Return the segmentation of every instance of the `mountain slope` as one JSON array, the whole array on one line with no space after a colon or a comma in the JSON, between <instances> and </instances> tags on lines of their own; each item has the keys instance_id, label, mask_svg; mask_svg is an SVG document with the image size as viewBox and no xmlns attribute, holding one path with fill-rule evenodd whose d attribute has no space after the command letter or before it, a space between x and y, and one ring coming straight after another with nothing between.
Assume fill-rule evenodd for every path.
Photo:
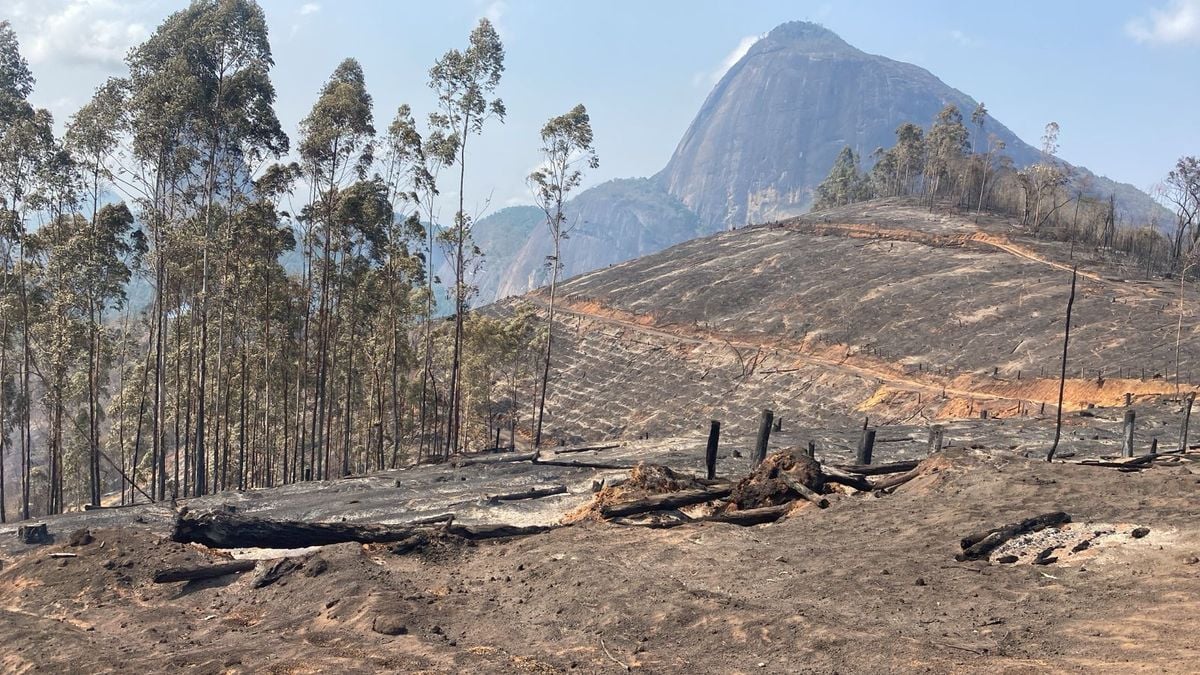
<instances>
[{"instance_id":1,"label":"mountain slope","mask_svg":"<svg viewBox=\"0 0 1200 675\"><path fill-rule=\"evenodd\" d=\"M650 253L687 238L804 213L812 203L813 190L827 174L838 152L849 144L866 159L875 148L892 146L895 128L906 121L928 126L946 103L956 104L968 120L977 102L920 67L863 52L820 25L794 21L775 28L730 69L712 91L664 169L649 180L612 181L582 193L568 205L568 217L581 219L585 224L564 255L566 277ZM544 261L551 248L544 227L533 227L512 256L493 252L479 280L484 302L533 288L545 282ZM1145 194L1130 185L1113 182L1080 168L1080 173L1090 177L1094 194L1115 194L1124 221L1166 222L1170 215ZM1037 161L1040 153L996 120L988 118L984 131L1006 142L1006 153L1018 167ZM477 224L482 237L494 237L490 218Z\"/></svg>"},{"instance_id":2,"label":"mountain slope","mask_svg":"<svg viewBox=\"0 0 1200 675\"><path fill-rule=\"evenodd\" d=\"M678 244L661 252L571 279L559 288L553 380L546 406L546 427L553 436L573 443L649 433L655 437L705 431L709 419L720 419L737 433L752 433L760 409L772 408L794 427L855 429L866 415L881 425L972 417L987 409L993 418L1032 418L1056 405L1062 342L1062 315L1070 285L1069 245L1013 236L1013 221L987 215L980 221L922 207L914 200L881 200L766 226L744 228ZM1174 393L1176 318L1169 312L1177 282L1144 279L1137 259L1116 255L1082 262L1073 316L1066 407L1121 406L1126 393L1146 397ZM1185 339L1178 354L1181 381L1194 383L1200 374L1200 343ZM487 309L503 313L524 302L545 309L544 290ZM1196 335L1198 318L1190 312L1183 320L1182 335Z\"/></svg>"},{"instance_id":3,"label":"mountain slope","mask_svg":"<svg viewBox=\"0 0 1200 675\"><path fill-rule=\"evenodd\" d=\"M568 218L574 227L564 245L562 254L566 277L628 260L710 232L701 227L697 217L655 182L645 178L610 181L583 192L569 203ZM553 250L541 210L535 207L514 207L480 220L476 227L476 240L489 256L484 270L475 278L484 301L520 294L548 283L546 260ZM511 240L496 248L488 247L487 242L504 240L505 233L518 229L511 224L519 216L521 227L528 227L528 233L513 245Z\"/></svg>"}]
</instances>

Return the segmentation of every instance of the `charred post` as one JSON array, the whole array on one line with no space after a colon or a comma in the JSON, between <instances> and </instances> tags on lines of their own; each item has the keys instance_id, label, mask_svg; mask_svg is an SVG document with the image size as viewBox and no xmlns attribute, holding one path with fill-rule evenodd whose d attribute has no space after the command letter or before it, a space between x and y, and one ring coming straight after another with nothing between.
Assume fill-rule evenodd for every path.
<instances>
[{"instance_id":1,"label":"charred post","mask_svg":"<svg viewBox=\"0 0 1200 675\"><path fill-rule=\"evenodd\" d=\"M876 434L876 429L868 428L863 431L857 451L856 458L856 463L860 465L867 465L871 464L872 457Z\"/></svg>"},{"instance_id":2,"label":"charred post","mask_svg":"<svg viewBox=\"0 0 1200 675\"><path fill-rule=\"evenodd\" d=\"M753 466L758 466L766 457L770 433L772 428L773 416L773 411L765 408L762 413L753 462Z\"/></svg>"},{"instance_id":3,"label":"charred post","mask_svg":"<svg viewBox=\"0 0 1200 675\"><path fill-rule=\"evenodd\" d=\"M710 428L706 449L706 474L708 479L712 480L716 478L717 455L719 445L720 429L720 421L711 419Z\"/></svg>"}]
</instances>

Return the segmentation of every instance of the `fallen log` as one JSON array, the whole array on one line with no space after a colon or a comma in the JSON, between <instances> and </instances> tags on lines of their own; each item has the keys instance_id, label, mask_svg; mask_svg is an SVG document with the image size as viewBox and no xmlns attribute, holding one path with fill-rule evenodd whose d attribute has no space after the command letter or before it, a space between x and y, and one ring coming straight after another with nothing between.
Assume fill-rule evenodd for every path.
<instances>
[{"instance_id":1,"label":"fallen log","mask_svg":"<svg viewBox=\"0 0 1200 675\"><path fill-rule=\"evenodd\" d=\"M583 461L575 460L550 460L542 459L535 462L541 466L554 466L584 468L607 470L632 470L635 465Z\"/></svg>"},{"instance_id":2,"label":"fallen log","mask_svg":"<svg viewBox=\"0 0 1200 675\"><path fill-rule=\"evenodd\" d=\"M239 560L222 563L168 568L155 572L152 579L154 583L170 583L174 582L199 580L217 577L254 570L257 561L247 560Z\"/></svg>"},{"instance_id":3,"label":"fallen log","mask_svg":"<svg viewBox=\"0 0 1200 675\"><path fill-rule=\"evenodd\" d=\"M582 446L559 449L553 451L554 456L555 455L586 452L593 451L601 451L620 447L620 444L613 444Z\"/></svg>"},{"instance_id":4,"label":"fallen log","mask_svg":"<svg viewBox=\"0 0 1200 675\"><path fill-rule=\"evenodd\" d=\"M786 515L793 507L792 503L772 506L727 512L699 519L699 522L713 522L730 524L742 526L749 526L774 522Z\"/></svg>"},{"instance_id":5,"label":"fallen log","mask_svg":"<svg viewBox=\"0 0 1200 675\"><path fill-rule=\"evenodd\" d=\"M338 523L314 523L291 521L277 521L223 512L190 513L185 509L177 517L172 537L173 541L184 543L198 543L214 548L235 548L252 547L292 549L351 542L366 543L386 543L407 542L412 545L438 533L445 533L473 541L538 534L551 528L544 526L518 526L503 524L457 525L450 521L448 525L393 525ZM437 522L446 522L443 517Z\"/></svg>"},{"instance_id":6,"label":"fallen log","mask_svg":"<svg viewBox=\"0 0 1200 675\"><path fill-rule=\"evenodd\" d=\"M888 490L899 486L921 475L922 471L920 467L915 467L903 474L890 476L886 478L875 481L872 484L874 490Z\"/></svg>"},{"instance_id":7,"label":"fallen log","mask_svg":"<svg viewBox=\"0 0 1200 675\"><path fill-rule=\"evenodd\" d=\"M750 526L774 522L780 519L793 508L793 503L741 510L731 511L693 519L676 511L678 518L674 520L662 520L647 522L641 522L631 521L625 518L616 518L612 522L623 525L643 527L654 529L667 529L697 523L722 523L741 526Z\"/></svg>"},{"instance_id":8,"label":"fallen log","mask_svg":"<svg viewBox=\"0 0 1200 675\"><path fill-rule=\"evenodd\" d=\"M482 457L469 457L460 459L455 462L455 466L469 466L474 465L518 462L529 461L536 461L539 453L536 451L530 453L516 454L493 454Z\"/></svg>"},{"instance_id":9,"label":"fallen log","mask_svg":"<svg viewBox=\"0 0 1200 675\"><path fill-rule=\"evenodd\" d=\"M850 474L867 475L880 475L910 471L915 468L919 464L919 460L904 461L874 465L837 465L837 469Z\"/></svg>"},{"instance_id":10,"label":"fallen log","mask_svg":"<svg viewBox=\"0 0 1200 675\"><path fill-rule=\"evenodd\" d=\"M383 543L399 541L412 536L416 531L415 527L404 525L354 524L348 523L316 523L292 521L276 521L220 511L215 512L193 513L184 508L177 517L171 537L173 541L184 543L199 543L214 548L260 547L265 548L300 548L349 542L370 543Z\"/></svg>"},{"instance_id":11,"label":"fallen log","mask_svg":"<svg viewBox=\"0 0 1200 675\"><path fill-rule=\"evenodd\" d=\"M963 552L955 557L959 561L976 560L985 558L994 550L1007 541L1021 535L1050 527L1054 527L1071 522L1071 518L1067 513L1059 511L1040 515L1015 523L971 534L959 541Z\"/></svg>"},{"instance_id":12,"label":"fallen log","mask_svg":"<svg viewBox=\"0 0 1200 675\"><path fill-rule=\"evenodd\" d=\"M790 488L803 498L823 509L829 506L828 500L823 496L803 484L784 471L780 471L779 476L785 483Z\"/></svg>"},{"instance_id":13,"label":"fallen log","mask_svg":"<svg viewBox=\"0 0 1200 675\"><path fill-rule=\"evenodd\" d=\"M1118 460L1088 459L1081 460L1077 463L1082 465L1124 469L1147 466L1155 461L1183 457L1187 451L1172 450L1171 451L1151 453L1135 457Z\"/></svg>"},{"instance_id":14,"label":"fallen log","mask_svg":"<svg viewBox=\"0 0 1200 675\"><path fill-rule=\"evenodd\" d=\"M729 496L733 490L732 486L727 486L702 489L685 490L677 492L656 495L628 502L601 506L600 515L608 519L656 511L673 509L723 498Z\"/></svg>"},{"instance_id":15,"label":"fallen log","mask_svg":"<svg viewBox=\"0 0 1200 675\"><path fill-rule=\"evenodd\" d=\"M554 528L550 526L520 526L504 524L482 524L480 525L451 525L446 529L449 534L473 541L534 535L546 532Z\"/></svg>"},{"instance_id":16,"label":"fallen log","mask_svg":"<svg viewBox=\"0 0 1200 675\"><path fill-rule=\"evenodd\" d=\"M565 485L555 485L546 487L534 488L517 492L488 496L485 501L493 503L505 501L515 501L544 498L545 497L566 494L568 491Z\"/></svg>"},{"instance_id":17,"label":"fallen log","mask_svg":"<svg viewBox=\"0 0 1200 675\"><path fill-rule=\"evenodd\" d=\"M860 475L856 475L840 470L835 467L826 465L821 465L821 471L827 481L846 485L860 491L864 491L869 492L875 489L869 481Z\"/></svg>"}]
</instances>

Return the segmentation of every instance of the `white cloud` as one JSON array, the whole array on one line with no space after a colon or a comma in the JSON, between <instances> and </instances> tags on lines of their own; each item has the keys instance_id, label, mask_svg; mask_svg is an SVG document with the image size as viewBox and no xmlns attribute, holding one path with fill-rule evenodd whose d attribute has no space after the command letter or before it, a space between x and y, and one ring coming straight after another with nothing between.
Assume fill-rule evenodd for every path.
<instances>
[{"instance_id":1,"label":"white cloud","mask_svg":"<svg viewBox=\"0 0 1200 675\"><path fill-rule=\"evenodd\" d=\"M16 2L11 9L14 26L22 43L22 50L33 65L92 66L108 71L118 71L129 48L145 40L150 32L144 16L147 2L108 0L30 0Z\"/></svg>"},{"instance_id":2,"label":"white cloud","mask_svg":"<svg viewBox=\"0 0 1200 675\"><path fill-rule=\"evenodd\" d=\"M718 68L707 75L707 84L715 84L740 60L746 55L752 46L765 36L765 34L743 36L736 46L722 61ZM698 73L693 78L694 84L698 86L706 83L704 74Z\"/></svg>"},{"instance_id":3,"label":"white cloud","mask_svg":"<svg viewBox=\"0 0 1200 675\"><path fill-rule=\"evenodd\" d=\"M495 29L502 39L508 40L512 36L505 18L508 13L509 7L505 0L492 0L483 5L482 16L490 21Z\"/></svg>"},{"instance_id":4,"label":"white cloud","mask_svg":"<svg viewBox=\"0 0 1200 675\"><path fill-rule=\"evenodd\" d=\"M1200 0L1170 0L1168 5L1161 9L1150 9L1148 15L1140 16L1130 20L1125 27L1126 32L1138 42L1148 43L1169 44L1193 41L1200 42Z\"/></svg>"},{"instance_id":5,"label":"white cloud","mask_svg":"<svg viewBox=\"0 0 1200 675\"><path fill-rule=\"evenodd\" d=\"M974 48L980 46L980 41L972 36L958 29L954 29L949 32L949 36L951 40L960 46L968 48Z\"/></svg>"},{"instance_id":6,"label":"white cloud","mask_svg":"<svg viewBox=\"0 0 1200 675\"><path fill-rule=\"evenodd\" d=\"M321 9L321 4L314 2L309 2L302 5L299 9L299 14L302 16L318 13Z\"/></svg>"}]
</instances>

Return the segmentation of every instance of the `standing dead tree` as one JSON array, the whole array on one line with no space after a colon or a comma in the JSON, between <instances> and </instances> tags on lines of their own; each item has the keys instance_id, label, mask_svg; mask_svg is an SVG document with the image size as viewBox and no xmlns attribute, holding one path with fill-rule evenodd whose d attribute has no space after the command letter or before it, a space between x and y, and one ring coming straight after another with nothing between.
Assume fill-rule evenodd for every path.
<instances>
[{"instance_id":1,"label":"standing dead tree","mask_svg":"<svg viewBox=\"0 0 1200 675\"><path fill-rule=\"evenodd\" d=\"M1048 462L1052 461L1057 451L1061 436L1062 420L1062 413L1065 389L1065 379L1066 373L1072 309L1075 297L1077 277L1077 267L1072 269L1071 288L1067 306L1061 367L1057 409L1055 434L1052 446L1049 451L1047 457Z\"/></svg>"}]
</instances>

